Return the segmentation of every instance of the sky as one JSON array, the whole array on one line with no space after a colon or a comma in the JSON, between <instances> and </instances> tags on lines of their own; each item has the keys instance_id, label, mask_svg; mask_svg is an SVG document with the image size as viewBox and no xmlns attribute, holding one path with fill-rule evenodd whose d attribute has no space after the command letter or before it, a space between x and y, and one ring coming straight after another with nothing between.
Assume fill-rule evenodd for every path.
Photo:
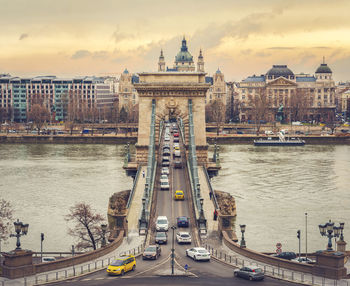
<instances>
[{"instance_id":1,"label":"sky","mask_svg":"<svg viewBox=\"0 0 350 286\"><path fill-rule=\"evenodd\" d=\"M333 72L333 76L336 81L350 80L350 22L347 17L350 6L349 0L218 0L93 0L0 0L0 73L9 73L14 76L55 75L61 77L110 74L119 74L126 68L131 72L156 71L160 50L163 49L167 67L172 67L176 55L180 48L182 37L186 37L189 49L196 63L200 48L203 50L206 71L210 76L219 68L224 73L226 81L239 81L250 75L258 75L266 73L274 64L286 64L295 73L314 73L324 57Z\"/></svg>"}]
</instances>

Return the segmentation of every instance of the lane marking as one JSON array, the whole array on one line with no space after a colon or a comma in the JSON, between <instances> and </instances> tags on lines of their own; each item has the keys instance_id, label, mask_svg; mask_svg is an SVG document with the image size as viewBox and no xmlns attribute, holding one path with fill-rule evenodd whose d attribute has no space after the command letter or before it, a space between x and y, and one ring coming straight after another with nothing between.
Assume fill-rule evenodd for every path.
<instances>
[{"instance_id":1,"label":"lane marking","mask_svg":"<svg viewBox=\"0 0 350 286\"><path fill-rule=\"evenodd\" d=\"M153 266L143 271L139 272L132 276L130 277L135 277L142 274L147 272L160 266L164 264L170 260L170 255L160 263Z\"/></svg>"}]
</instances>

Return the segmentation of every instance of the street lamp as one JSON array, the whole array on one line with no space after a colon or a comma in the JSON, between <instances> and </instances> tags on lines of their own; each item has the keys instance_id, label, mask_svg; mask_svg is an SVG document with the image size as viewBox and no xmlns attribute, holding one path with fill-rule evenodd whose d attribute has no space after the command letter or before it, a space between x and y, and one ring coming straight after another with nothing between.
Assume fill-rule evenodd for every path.
<instances>
[{"instance_id":1,"label":"street lamp","mask_svg":"<svg viewBox=\"0 0 350 286\"><path fill-rule=\"evenodd\" d=\"M177 229L177 227L175 226L171 226L172 232L172 242L171 257L171 263L172 275L174 275L174 266L175 260L174 262L175 257L174 250L175 252L174 243L175 239L174 232L175 234L175 229Z\"/></svg>"},{"instance_id":2,"label":"street lamp","mask_svg":"<svg viewBox=\"0 0 350 286\"><path fill-rule=\"evenodd\" d=\"M340 223L340 227L334 226L334 222L331 222L331 220L328 220L330 221L323 225L321 224L320 223L319 228L321 236L324 236L328 237L327 251L332 251L332 242L331 240L334 236L335 240L340 234L340 239L343 240L343 235L342 231L344 227L344 223Z\"/></svg>"},{"instance_id":3,"label":"street lamp","mask_svg":"<svg viewBox=\"0 0 350 286\"><path fill-rule=\"evenodd\" d=\"M240 243L240 247L242 248L246 248L246 242L245 244L244 234L246 226L247 225L242 224L244 225L240 225L241 230L242 234L241 242Z\"/></svg>"},{"instance_id":4,"label":"street lamp","mask_svg":"<svg viewBox=\"0 0 350 286\"><path fill-rule=\"evenodd\" d=\"M107 224L101 224L102 237L101 246L102 247L106 246L106 240L105 236L107 229Z\"/></svg>"},{"instance_id":5,"label":"street lamp","mask_svg":"<svg viewBox=\"0 0 350 286\"><path fill-rule=\"evenodd\" d=\"M27 234L28 230L29 224L24 224L17 219L17 220L18 221L14 222L15 230L16 234L10 234L10 237L16 237L17 239L16 245L16 249L14 250L21 250L20 237Z\"/></svg>"}]
</instances>

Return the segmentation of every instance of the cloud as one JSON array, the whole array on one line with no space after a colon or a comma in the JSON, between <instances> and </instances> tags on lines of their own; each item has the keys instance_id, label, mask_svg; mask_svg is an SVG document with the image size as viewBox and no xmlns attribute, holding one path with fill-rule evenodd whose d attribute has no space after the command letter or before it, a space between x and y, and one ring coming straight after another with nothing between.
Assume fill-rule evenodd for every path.
<instances>
[{"instance_id":1,"label":"cloud","mask_svg":"<svg viewBox=\"0 0 350 286\"><path fill-rule=\"evenodd\" d=\"M22 33L19 38L20 41L30 36L26 33Z\"/></svg>"},{"instance_id":2,"label":"cloud","mask_svg":"<svg viewBox=\"0 0 350 286\"><path fill-rule=\"evenodd\" d=\"M293 50L297 48L295 47L270 47L266 49L273 50Z\"/></svg>"},{"instance_id":3,"label":"cloud","mask_svg":"<svg viewBox=\"0 0 350 286\"><path fill-rule=\"evenodd\" d=\"M115 43L118 43L126 39L129 39L135 37L132 34L124 32L120 30L119 26L118 26L115 31L114 31L112 35L112 39L113 39Z\"/></svg>"},{"instance_id":4,"label":"cloud","mask_svg":"<svg viewBox=\"0 0 350 286\"><path fill-rule=\"evenodd\" d=\"M71 58L74 59L78 59L85 58L91 55L91 54L92 53L87 50L79 50L77 51L73 54Z\"/></svg>"}]
</instances>

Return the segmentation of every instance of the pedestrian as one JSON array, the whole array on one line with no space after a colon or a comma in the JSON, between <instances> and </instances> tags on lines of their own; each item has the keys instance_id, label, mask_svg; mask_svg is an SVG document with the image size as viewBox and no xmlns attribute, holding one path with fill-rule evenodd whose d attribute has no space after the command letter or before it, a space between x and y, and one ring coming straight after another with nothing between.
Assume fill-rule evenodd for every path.
<instances>
[{"instance_id":1,"label":"pedestrian","mask_svg":"<svg viewBox=\"0 0 350 286\"><path fill-rule=\"evenodd\" d=\"M214 192L210 191L209 195L210 197L210 201L212 199L213 193Z\"/></svg>"},{"instance_id":2,"label":"pedestrian","mask_svg":"<svg viewBox=\"0 0 350 286\"><path fill-rule=\"evenodd\" d=\"M218 220L217 219L218 213L216 209L214 211L214 221Z\"/></svg>"},{"instance_id":3,"label":"pedestrian","mask_svg":"<svg viewBox=\"0 0 350 286\"><path fill-rule=\"evenodd\" d=\"M145 171L143 169L142 174L143 178L145 178Z\"/></svg>"}]
</instances>

